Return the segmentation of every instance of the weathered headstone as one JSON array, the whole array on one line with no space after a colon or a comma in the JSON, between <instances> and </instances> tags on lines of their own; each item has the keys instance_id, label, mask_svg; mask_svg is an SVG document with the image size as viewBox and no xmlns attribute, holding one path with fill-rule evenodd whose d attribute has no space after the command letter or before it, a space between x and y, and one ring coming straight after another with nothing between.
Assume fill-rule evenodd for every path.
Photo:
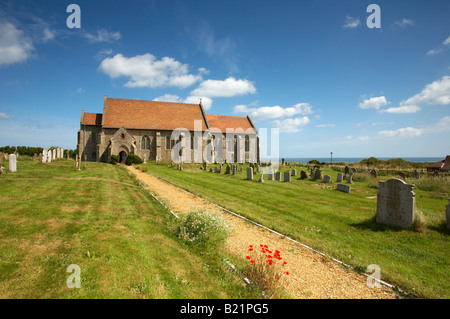
<instances>
[{"instance_id":1,"label":"weathered headstone","mask_svg":"<svg viewBox=\"0 0 450 319\"><path fill-rule=\"evenodd\" d=\"M408 184L399 179L391 179L385 182L379 182L377 201L376 222L378 223L401 228L409 228L413 225L415 214L415 194L413 191L415 185Z\"/></svg>"},{"instance_id":2,"label":"weathered headstone","mask_svg":"<svg viewBox=\"0 0 450 319\"><path fill-rule=\"evenodd\" d=\"M322 180L321 169L319 168L317 168L314 174L314 179L317 180Z\"/></svg>"},{"instance_id":3,"label":"weathered headstone","mask_svg":"<svg viewBox=\"0 0 450 319\"><path fill-rule=\"evenodd\" d=\"M297 176L297 172L296 169L292 169L291 174L291 176Z\"/></svg>"},{"instance_id":4,"label":"weathered headstone","mask_svg":"<svg viewBox=\"0 0 450 319\"><path fill-rule=\"evenodd\" d=\"M343 180L343 174L342 173L338 173L337 176L336 182L341 183Z\"/></svg>"},{"instance_id":5,"label":"weathered headstone","mask_svg":"<svg viewBox=\"0 0 450 319\"><path fill-rule=\"evenodd\" d=\"M329 175L324 175L323 180L324 183L330 183L331 181L331 176Z\"/></svg>"},{"instance_id":6,"label":"weathered headstone","mask_svg":"<svg viewBox=\"0 0 450 319\"><path fill-rule=\"evenodd\" d=\"M280 173L279 171L275 173L275 181L281 181L281 171Z\"/></svg>"},{"instance_id":7,"label":"weathered headstone","mask_svg":"<svg viewBox=\"0 0 450 319\"><path fill-rule=\"evenodd\" d=\"M252 167L248 167L247 170L247 180L253 180L253 169Z\"/></svg>"},{"instance_id":8,"label":"weathered headstone","mask_svg":"<svg viewBox=\"0 0 450 319\"><path fill-rule=\"evenodd\" d=\"M269 181L273 181L274 179L274 174L272 170L269 170L268 175L268 179Z\"/></svg>"},{"instance_id":9,"label":"weathered headstone","mask_svg":"<svg viewBox=\"0 0 450 319\"><path fill-rule=\"evenodd\" d=\"M284 172L284 182L290 182L291 180L291 175L289 170L288 170Z\"/></svg>"},{"instance_id":10,"label":"weathered headstone","mask_svg":"<svg viewBox=\"0 0 450 319\"><path fill-rule=\"evenodd\" d=\"M301 171L300 174L300 179L303 179L301 180L306 179L308 178L308 177L307 173L305 171Z\"/></svg>"},{"instance_id":11,"label":"weathered headstone","mask_svg":"<svg viewBox=\"0 0 450 319\"><path fill-rule=\"evenodd\" d=\"M17 158L15 154L11 154L9 157L9 171L12 172L16 172L17 170Z\"/></svg>"},{"instance_id":12,"label":"weathered headstone","mask_svg":"<svg viewBox=\"0 0 450 319\"><path fill-rule=\"evenodd\" d=\"M52 153L53 154L52 150L48 150L47 155L47 161L48 163L52 162L52 155L53 157Z\"/></svg>"},{"instance_id":13,"label":"weathered headstone","mask_svg":"<svg viewBox=\"0 0 450 319\"><path fill-rule=\"evenodd\" d=\"M341 184L337 184L337 190L342 192L349 193L350 193L351 187L349 185Z\"/></svg>"},{"instance_id":14,"label":"weathered headstone","mask_svg":"<svg viewBox=\"0 0 450 319\"><path fill-rule=\"evenodd\" d=\"M53 149L52 154L52 161L55 161L56 159L56 149Z\"/></svg>"},{"instance_id":15,"label":"weathered headstone","mask_svg":"<svg viewBox=\"0 0 450 319\"><path fill-rule=\"evenodd\" d=\"M231 168L229 164L227 164L225 174L230 174L231 172Z\"/></svg>"},{"instance_id":16,"label":"weathered headstone","mask_svg":"<svg viewBox=\"0 0 450 319\"><path fill-rule=\"evenodd\" d=\"M242 172L243 172L243 167L241 166L239 171Z\"/></svg>"},{"instance_id":17,"label":"weathered headstone","mask_svg":"<svg viewBox=\"0 0 450 319\"><path fill-rule=\"evenodd\" d=\"M345 183L352 184L353 184L353 179L352 181L353 175L354 174L351 170L349 174L348 181Z\"/></svg>"},{"instance_id":18,"label":"weathered headstone","mask_svg":"<svg viewBox=\"0 0 450 319\"><path fill-rule=\"evenodd\" d=\"M345 175L349 174L350 170L348 165L346 165L345 168L344 173Z\"/></svg>"},{"instance_id":19,"label":"weathered headstone","mask_svg":"<svg viewBox=\"0 0 450 319\"><path fill-rule=\"evenodd\" d=\"M420 179L420 174L417 170L416 168L413 173L413 178L416 179Z\"/></svg>"},{"instance_id":20,"label":"weathered headstone","mask_svg":"<svg viewBox=\"0 0 450 319\"><path fill-rule=\"evenodd\" d=\"M34 154L33 155L32 161L36 161L37 157L37 154L36 153Z\"/></svg>"},{"instance_id":21,"label":"weathered headstone","mask_svg":"<svg viewBox=\"0 0 450 319\"><path fill-rule=\"evenodd\" d=\"M42 156L42 163L46 163L47 161L47 154L48 154L46 149L43 149Z\"/></svg>"}]
</instances>

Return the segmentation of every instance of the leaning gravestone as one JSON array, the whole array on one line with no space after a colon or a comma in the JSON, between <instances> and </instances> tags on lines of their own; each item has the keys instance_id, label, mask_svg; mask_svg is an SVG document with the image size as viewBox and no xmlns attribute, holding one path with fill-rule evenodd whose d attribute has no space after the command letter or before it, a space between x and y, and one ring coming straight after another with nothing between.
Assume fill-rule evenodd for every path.
<instances>
[{"instance_id":1,"label":"leaning gravestone","mask_svg":"<svg viewBox=\"0 0 450 319\"><path fill-rule=\"evenodd\" d=\"M331 176L327 175L324 175L323 180L324 183L330 183L331 181Z\"/></svg>"},{"instance_id":2,"label":"leaning gravestone","mask_svg":"<svg viewBox=\"0 0 450 319\"><path fill-rule=\"evenodd\" d=\"M391 179L385 182L380 182L378 191L377 200L376 222L378 223L401 228L409 228L413 225L415 214L415 194L413 191L414 185L408 184L399 179Z\"/></svg>"},{"instance_id":3,"label":"leaning gravestone","mask_svg":"<svg viewBox=\"0 0 450 319\"><path fill-rule=\"evenodd\" d=\"M352 184L353 184L353 179L352 181L353 176L353 172L352 171L349 173L349 177L347 182L345 183Z\"/></svg>"},{"instance_id":4,"label":"leaning gravestone","mask_svg":"<svg viewBox=\"0 0 450 319\"><path fill-rule=\"evenodd\" d=\"M338 184L337 186L337 190L342 192L349 193L350 193L351 187L348 185L342 184Z\"/></svg>"},{"instance_id":5,"label":"leaning gravestone","mask_svg":"<svg viewBox=\"0 0 450 319\"><path fill-rule=\"evenodd\" d=\"M343 174L342 173L338 173L337 176L336 182L341 183L343 180Z\"/></svg>"},{"instance_id":6,"label":"leaning gravestone","mask_svg":"<svg viewBox=\"0 0 450 319\"><path fill-rule=\"evenodd\" d=\"M252 167L248 167L247 170L247 180L253 180L253 169Z\"/></svg>"},{"instance_id":7,"label":"leaning gravestone","mask_svg":"<svg viewBox=\"0 0 450 319\"><path fill-rule=\"evenodd\" d=\"M447 205L446 206L446 217L447 225L447 229L450 230L450 198L448 198L448 200L449 204Z\"/></svg>"},{"instance_id":8,"label":"leaning gravestone","mask_svg":"<svg viewBox=\"0 0 450 319\"><path fill-rule=\"evenodd\" d=\"M284 172L284 182L290 182L291 180L291 175L289 170L288 170Z\"/></svg>"},{"instance_id":9,"label":"leaning gravestone","mask_svg":"<svg viewBox=\"0 0 450 319\"><path fill-rule=\"evenodd\" d=\"M275 173L275 181L281 181L281 171L280 173L279 171Z\"/></svg>"},{"instance_id":10,"label":"leaning gravestone","mask_svg":"<svg viewBox=\"0 0 450 319\"><path fill-rule=\"evenodd\" d=\"M9 157L9 171L12 172L16 172L17 170L17 158L15 154L11 154Z\"/></svg>"}]
</instances>

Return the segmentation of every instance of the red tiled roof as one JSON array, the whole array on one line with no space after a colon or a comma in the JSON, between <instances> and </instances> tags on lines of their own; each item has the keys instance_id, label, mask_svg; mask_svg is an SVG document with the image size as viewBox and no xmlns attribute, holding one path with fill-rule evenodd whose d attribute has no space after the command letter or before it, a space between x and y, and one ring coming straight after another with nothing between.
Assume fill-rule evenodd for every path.
<instances>
[{"instance_id":1,"label":"red tiled roof","mask_svg":"<svg viewBox=\"0 0 450 319\"><path fill-rule=\"evenodd\" d=\"M82 125L101 125L102 123L102 114L96 113L84 113L83 118L81 122Z\"/></svg>"},{"instance_id":2,"label":"red tiled roof","mask_svg":"<svg viewBox=\"0 0 450 319\"><path fill-rule=\"evenodd\" d=\"M194 120L200 120L202 124L202 131L207 130L207 125L204 119L202 108L197 104L189 104L166 102L124 99L108 98L105 97L103 116L103 127L108 128L119 128L123 126L127 129L148 129L171 130L179 128L184 128L190 131L194 131Z\"/></svg>"},{"instance_id":3,"label":"red tiled roof","mask_svg":"<svg viewBox=\"0 0 450 319\"><path fill-rule=\"evenodd\" d=\"M228 116L218 115L206 114L206 115L211 131L219 131L225 133L227 128L231 128L236 129L241 128L246 133L251 133L256 134L256 130L248 117L242 117Z\"/></svg>"},{"instance_id":4,"label":"red tiled roof","mask_svg":"<svg viewBox=\"0 0 450 319\"><path fill-rule=\"evenodd\" d=\"M447 155L443 165L441 168L441 170L450 170L450 155Z\"/></svg>"}]
</instances>

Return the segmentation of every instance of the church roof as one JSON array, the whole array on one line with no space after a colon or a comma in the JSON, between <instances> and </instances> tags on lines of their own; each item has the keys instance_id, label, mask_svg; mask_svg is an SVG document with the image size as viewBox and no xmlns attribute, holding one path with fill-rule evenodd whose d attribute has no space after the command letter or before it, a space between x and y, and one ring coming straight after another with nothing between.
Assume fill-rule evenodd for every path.
<instances>
[{"instance_id":1,"label":"church roof","mask_svg":"<svg viewBox=\"0 0 450 319\"><path fill-rule=\"evenodd\" d=\"M119 128L123 126L128 129L146 129L173 130L179 128L184 128L191 131L194 131L194 121L201 121L203 131L208 128L205 119L203 109L200 104L190 104L154 101L108 98L105 95L102 124L104 128Z\"/></svg>"},{"instance_id":2,"label":"church roof","mask_svg":"<svg viewBox=\"0 0 450 319\"><path fill-rule=\"evenodd\" d=\"M109 98L105 96L103 110L103 114L95 113L86 113L82 110L81 121L81 125L100 125L106 128L144 129L163 130L174 130L179 128L183 128L191 131L195 130L194 121L200 121L202 132L211 129L225 133L227 128L242 129L246 133L250 133L257 134L257 131L249 117L224 116L220 115L205 114L201 104L191 104L168 102L125 99Z\"/></svg>"},{"instance_id":3,"label":"church roof","mask_svg":"<svg viewBox=\"0 0 450 319\"><path fill-rule=\"evenodd\" d=\"M249 117L244 117L228 116L218 115L206 114L206 115L211 131L219 131L226 134L226 128L231 128L235 129L240 128L246 133L251 133L256 134L256 129L251 121Z\"/></svg>"},{"instance_id":4,"label":"church roof","mask_svg":"<svg viewBox=\"0 0 450 319\"><path fill-rule=\"evenodd\" d=\"M83 111L82 115L81 124L84 125L101 125L102 121L102 114L100 113L84 113Z\"/></svg>"}]
</instances>

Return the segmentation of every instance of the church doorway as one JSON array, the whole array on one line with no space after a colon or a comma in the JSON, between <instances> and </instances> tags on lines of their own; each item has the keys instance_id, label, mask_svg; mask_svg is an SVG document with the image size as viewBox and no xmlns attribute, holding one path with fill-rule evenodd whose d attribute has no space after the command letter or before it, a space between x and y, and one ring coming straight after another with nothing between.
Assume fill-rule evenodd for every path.
<instances>
[{"instance_id":1,"label":"church doorway","mask_svg":"<svg viewBox=\"0 0 450 319\"><path fill-rule=\"evenodd\" d=\"M127 158L127 153L125 151L121 151L119 154L120 162L123 163L121 162L125 163Z\"/></svg>"}]
</instances>

